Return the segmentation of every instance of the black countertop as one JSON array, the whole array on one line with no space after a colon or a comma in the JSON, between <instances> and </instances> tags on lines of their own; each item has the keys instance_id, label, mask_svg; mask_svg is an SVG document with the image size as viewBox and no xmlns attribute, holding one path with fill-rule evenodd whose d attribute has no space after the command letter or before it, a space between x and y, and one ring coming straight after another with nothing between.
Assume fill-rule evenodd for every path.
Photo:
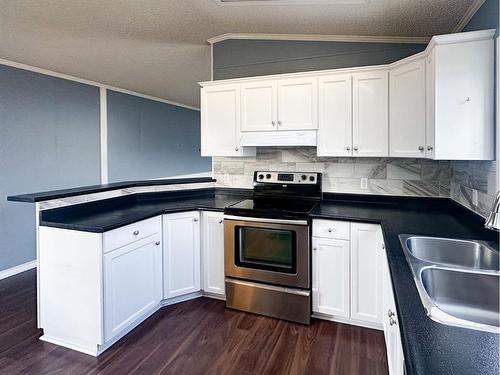
<instances>
[{"instance_id":1,"label":"black countertop","mask_svg":"<svg viewBox=\"0 0 500 375\"><path fill-rule=\"evenodd\" d=\"M488 241L498 249L498 242L496 233L483 229L484 219L448 199L432 198L404 198L372 197L349 195L328 195L310 216L314 218L321 218L380 223L382 227L397 309L402 342L408 374L496 374L500 373L499 358L500 335L444 325L433 321L427 316L422 305L410 270L397 236L404 233L470 239L479 239ZM189 191L182 193L147 193L43 211L40 225L93 232L102 232L163 213L200 209L222 211L227 206L247 197L249 193L235 194L208 189L201 191Z\"/></svg>"},{"instance_id":2,"label":"black countertop","mask_svg":"<svg viewBox=\"0 0 500 375\"><path fill-rule=\"evenodd\" d=\"M482 374L500 374L499 355L500 335L445 325L435 322L427 316L421 302L409 267L406 261L398 236L400 234L417 234L457 238L486 240L498 249L498 237L494 232L484 229L484 220L448 199L412 199L408 200L388 200L382 203L352 201L325 201L312 213L311 217L380 223L382 227L395 298L407 372L409 375L420 374Z\"/></svg>"},{"instance_id":3,"label":"black countertop","mask_svg":"<svg viewBox=\"0 0 500 375\"><path fill-rule=\"evenodd\" d=\"M56 190L18 195L8 196L7 201L28 202L36 202L54 199L58 199L73 196L95 193L141 186L167 185L176 184L203 183L204 182L215 182L215 179L208 177L201 177L197 178L188 178L166 179L148 180L128 181L105 184L88 186L66 189Z\"/></svg>"}]
</instances>

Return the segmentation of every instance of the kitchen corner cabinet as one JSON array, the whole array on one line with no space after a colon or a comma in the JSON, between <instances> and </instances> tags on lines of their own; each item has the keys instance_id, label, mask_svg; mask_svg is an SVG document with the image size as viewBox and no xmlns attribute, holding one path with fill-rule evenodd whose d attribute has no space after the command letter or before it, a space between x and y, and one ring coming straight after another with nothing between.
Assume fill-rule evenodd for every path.
<instances>
[{"instance_id":1,"label":"kitchen corner cabinet","mask_svg":"<svg viewBox=\"0 0 500 375\"><path fill-rule=\"evenodd\" d=\"M389 74L390 82L390 101L389 156L393 157L412 158L421 158L425 157L426 136L426 98L425 75L425 58L421 58L403 63L392 69Z\"/></svg>"},{"instance_id":2,"label":"kitchen corner cabinet","mask_svg":"<svg viewBox=\"0 0 500 375\"><path fill-rule=\"evenodd\" d=\"M163 283L163 298L168 299L200 291L200 215L198 211L190 211L163 215Z\"/></svg>"},{"instance_id":3,"label":"kitchen corner cabinet","mask_svg":"<svg viewBox=\"0 0 500 375\"><path fill-rule=\"evenodd\" d=\"M366 157L379 157L388 155L388 140L389 118L388 120L389 103L388 70L380 70L353 74L353 94L352 98L353 102L353 156Z\"/></svg>"},{"instance_id":4,"label":"kitchen corner cabinet","mask_svg":"<svg viewBox=\"0 0 500 375\"><path fill-rule=\"evenodd\" d=\"M382 322L382 273L381 275L383 241L381 227L375 224L357 223L351 223L351 317L359 320L371 322L379 324Z\"/></svg>"},{"instance_id":5,"label":"kitchen corner cabinet","mask_svg":"<svg viewBox=\"0 0 500 375\"><path fill-rule=\"evenodd\" d=\"M224 233L223 212L204 211L201 215L201 220L202 226L201 230L202 266L202 285L204 293L211 294L215 296L224 297L225 295L224 251Z\"/></svg>"},{"instance_id":6,"label":"kitchen corner cabinet","mask_svg":"<svg viewBox=\"0 0 500 375\"><path fill-rule=\"evenodd\" d=\"M201 156L248 156L255 155L255 147L240 147L240 84L230 84L210 87L203 87L201 90Z\"/></svg>"},{"instance_id":7,"label":"kitchen corner cabinet","mask_svg":"<svg viewBox=\"0 0 500 375\"><path fill-rule=\"evenodd\" d=\"M433 159L466 160L494 160L494 31L489 30L455 36L451 35L444 35L433 38L430 45L430 51L426 58L427 112L427 135L426 156Z\"/></svg>"},{"instance_id":8,"label":"kitchen corner cabinet","mask_svg":"<svg viewBox=\"0 0 500 375\"><path fill-rule=\"evenodd\" d=\"M391 278L386 256L384 251L382 263L383 293L383 324L387 355L388 365L390 375L403 375L405 371L404 357L399 329L399 323L393 294Z\"/></svg>"}]
</instances>

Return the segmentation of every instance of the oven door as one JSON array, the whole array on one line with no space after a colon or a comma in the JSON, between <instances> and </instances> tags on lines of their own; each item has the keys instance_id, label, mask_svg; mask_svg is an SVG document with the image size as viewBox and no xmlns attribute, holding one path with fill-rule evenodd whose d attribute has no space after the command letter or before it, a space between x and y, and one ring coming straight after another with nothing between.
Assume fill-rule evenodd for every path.
<instances>
[{"instance_id":1,"label":"oven door","mask_svg":"<svg viewBox=\"0 0 500 375\"><path fill-rule=\"evenodd\" d=\"M224 225L225 276L229 277L284 286L308 289L310 285L309 275L310 263L309 240L309 227L307 221L264 219L260 218L225 216Z\"/></svg>"}]
</instances>

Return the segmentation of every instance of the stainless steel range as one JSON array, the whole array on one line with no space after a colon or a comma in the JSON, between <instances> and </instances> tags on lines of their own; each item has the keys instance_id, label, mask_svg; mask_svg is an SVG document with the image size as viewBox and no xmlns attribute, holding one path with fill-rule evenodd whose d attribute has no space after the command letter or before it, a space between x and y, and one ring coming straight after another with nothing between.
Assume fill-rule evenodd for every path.
<instances>
[{"instance_id":1,"label":"stainless steel range","mask_svg":"<svg viewBox=\"0 0 500 375\"><path fill-rule=\"evenodd\" d=\"M308 216L321 199L321 173L281 172L254 172L253 199L244 200L226 208L224 219L224 234L226 289L226 306L232 308L275 317L309 325L311 312L310 267L311 262L310 245L310 223Z\"/></svg>"}]
</instances>

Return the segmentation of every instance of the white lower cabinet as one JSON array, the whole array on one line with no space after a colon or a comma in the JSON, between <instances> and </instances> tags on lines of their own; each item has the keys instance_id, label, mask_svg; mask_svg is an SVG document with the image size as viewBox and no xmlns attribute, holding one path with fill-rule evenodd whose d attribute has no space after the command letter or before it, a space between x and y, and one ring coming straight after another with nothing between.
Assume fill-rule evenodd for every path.
<instances>
[{"instance_id":1,"label":"white lower cabinet","mask_svg":"<svg viewBox=\"0 0 500 375\"><path fill-rule=\"evenodd\" d=\"M383 324L387 355L388 366L390 375L403 375L405 366L400 334L398 324L399 325L392 287L391 278L386 258L385 255L382 264L383 288Z\"/></svg>"},{"instance_id":2,"label":"white lower cabinet","mask_svg":"<svg viewBox=\"0 0 500 375\"><path fill-rule=\"evenodd\" d=\"M157 234L104 254L104 304L105 340L108 341L116 337L130 326L140 321L149 313L157 308L162 298L162 260L161 233Z\"/></svg>"},{"instance_id":3,"label":"white lower cabinet","mask_svg":"<svg viewBox=\"0 0 500 375\"><path fill-rule=\"evenodd\" d=\"M350 242L345 240L339 240L323 238L312 238L312 245L313 250L312 255L312 305L313 312L348 318L350 314L349 301L350 280L349 279Z\"/></svg>"},{"instance_id":4,"label":"white lower cabinet","mask_svg":"<svg viewBox=\"0 0 500 375\"><path fill-rule=\"evenodd\" d=\"M341 221L327 220L313 220L312 257L312 307L313 313L326 315L333 320L338 319L345 322L377 328L382 328L382 285L381 262L383 251L383 239L380 225Z\"/></svg>"},{"instance_id":5,"label":"white lower cabinet","mask_svg":"<svg viewBox=\"0 0 500 375\"><path fill-rule=\"evenodd\" d=\"M200 291L200 223L198 211L190 211L163 215L163 279L164 283L163 292L163 298L167 299L180 296L191 293Z\"/></svg>"},{"instance_id":6,"label":"white lower cabinet","mask_svg":"<svg viewBox=\"0 0 500 375\"><path fill-rule=\"evenodd\" d=\"M214 212L206 211L202 213L202 265L203 282L202 280L202 290L206 293L217 295L222 297L225 296L224 251L224 235L223 212Z\"/></svg>"},{"instance_id":7,"label":"white lower cabinet","mask_svg":"<svg viewBox=\"0 0 500 375\"><path fill-rule=\"evenodd\" d=\"M383 241L381 229L379 225L362 223L351 223L351 317L359 320L381 324L382 320L382 284L381 265Z\"/></svg>"}]
</instances>

